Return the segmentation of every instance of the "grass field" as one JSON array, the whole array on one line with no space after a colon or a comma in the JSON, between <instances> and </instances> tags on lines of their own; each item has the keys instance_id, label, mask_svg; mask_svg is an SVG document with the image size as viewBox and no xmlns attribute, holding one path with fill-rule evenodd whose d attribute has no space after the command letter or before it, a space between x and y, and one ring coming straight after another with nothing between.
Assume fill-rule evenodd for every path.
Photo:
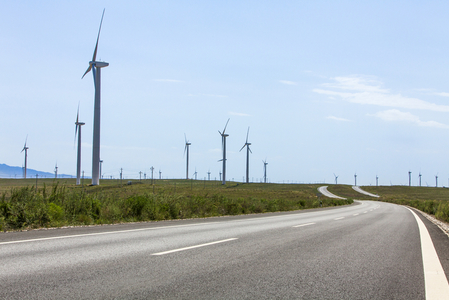
<instances>
[{"instance_id":1,"label":"grass field","mask_svg":"<svg viewBox=\"0 0 449 300\"><path fill-rule=\"evenodd\" d=\"M100 186L75 186L75 179L38 179L37 184L35 179L0 179L0 230L13 230L29 228L52 227L71 225L103 224L110 223L204 217L294 210L341 205L352 203L352 200L330 199L316 196L319 185L271 184L255 183L246 184L230 182L223 186L217 181L183 180L153 180L135 180L128 185L128 180L121 182L117 180L102 180Z\"/></svg>"},{"instance_id":2,"label":"grass field","mask_svg":"<svg viewBox=\"0 0 449 300\"><path fill-rule=\"evenodd\" d=\"M332 185L328 187L329 191L337 195L345 197L350 197L354 199L375 200L394 203L414 207L429 214L433 215L440 220L449 223L449 189L446 188L406 186L363 186L362 189L373 194L377 194L381 198L375 198L358 193L353 190L351 186L347 185Z\"/></svg>"},{"instance_id":3,"label":"grass field","mask_svg":"<svg viewBox=\"0 0 449 300\"><path fill-rule=\"evenodd\" d=\"M449 189L425 187L391 186L363 186L364 190L380 196L380 198L373 198L354 191L350 185L329 185L328 190L336 195L348 198L348 200L331 199L323 196L319 197L317 189L321 184L275 184L253 183L247 184L228 182L224 187L219 181L189 180L132 180L128 186L128 180L121 182L117 180L102 180L100 186L87 186L90 181L86 180L84 185L76 186L75 179L38 179L37 184L35 179L0 179L0 230L18 230L30 228L53 227L73 225L107 224L125 222L179 219L294 210L341 205L352 203L353 199L383 201L411 206L433 215L442 221L449 222Z\"/></svg>"}]
</instances>

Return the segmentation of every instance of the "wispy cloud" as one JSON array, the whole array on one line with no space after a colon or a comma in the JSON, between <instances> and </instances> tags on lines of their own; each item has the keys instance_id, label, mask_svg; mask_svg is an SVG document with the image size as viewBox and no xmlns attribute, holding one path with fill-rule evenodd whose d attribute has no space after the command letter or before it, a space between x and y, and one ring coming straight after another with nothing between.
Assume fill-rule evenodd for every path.
<instances>
[{"instance_id":1,"label":"wispy cloud","mask_svg":"<svg viewBox=\"0 0 449 300\"><path fill-rule=\"evenodd\" d=\"M337 121L350 122L351 120L343 118L341 118L333 116L329 116L325 118Z\"/></svg>"},{"instance_id":2,"label":"wispy cloud","mask_svg":"<svg viewBox=\"0 0 449 300\"><path fill-rule=\"evenodd\" d=\"M164 82L179 83L184 81L172 79L154 79L154 81L159 82Z\"/></svg>"},{"instance_id":3,"label":"wispy cloud","mask_svg":"<svg viewBox=\"0 0 449 300\"><path fill-rule=\"evenodd\" d=\"M229 112L230 116L231 115L242 117L247 117L251 116L251 115L244 113L233 112Z\"/></svg>"},{"instance_id":4,"label":"wispy cloud","mask_svg":"<svg viewBox=\"0 0 449 300\"><path fill-rule=\"evenodd\" d=\"M288 85L297 85L297 83L292 81L283 80L279 80L280 83Z\"/></svg>"},{"instance_id":5,"label":"wispy cloud","mask_svg":"<svg viewBox=\"0 0 449 300\"><path fill-rule=\"evenodd\" d=\"M432 93L435 95L445 97L449 97L449 93L447 92L434 92L436 93Z\"/></svg>"},{"instance_id":6,"label":"wispy cloud","mask_svg":"<svg viewBox=\"0 0 449 300\"><path fill-rule=\"evenodd\" d=\"M393 94L387 89L382 88L382 83L376 80L359 76L353 76L351 77L335 77L333 83L328 83L321 85L328 89L314 89L313 91L316 93L332 96L338 96L347 101L352 103L373 105L411 109L417 109L444 112L449 112L449 106L445 105L439 105L425 101L420 99L403 96L400 94Z\"/></svg>"},{"instance_id":7,"label":"wispy cloud","mask_svg":"<svg viewBox=\"0 0 449 300\"><path fill-rule=\"evenodd\" d=\"M435 121L422 121L419 117L412 114L408 112L402 112L396 109L392 109L390 110L382 111L375 114L371 114L370 116L378 117L379 118L385 121L400 121L413 123L419 126L428 127L444 128L448 130L449 126Z\"/></svg>"}]
</instances>

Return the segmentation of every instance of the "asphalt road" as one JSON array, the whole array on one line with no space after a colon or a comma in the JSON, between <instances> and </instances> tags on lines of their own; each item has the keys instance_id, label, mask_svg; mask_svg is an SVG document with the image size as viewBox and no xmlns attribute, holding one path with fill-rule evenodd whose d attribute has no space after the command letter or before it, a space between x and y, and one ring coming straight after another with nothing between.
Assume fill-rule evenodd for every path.
<instances>
[{"instance_id":1,"label":"asphalt road","mask_svg":"<svg viewBox=\"0 0 449 300\"><path fill-rule=\"evenodd\" d=\"M293 212L204 219L46 230L0 234L0 299L425 299L426 294L421 245L417 221L408 209L393 204L371 201L364 201L359 204L344 207ZM430 222L420 217L428 229L445 272L449 275L449 238Z\"/></svg>"}]
</instances>

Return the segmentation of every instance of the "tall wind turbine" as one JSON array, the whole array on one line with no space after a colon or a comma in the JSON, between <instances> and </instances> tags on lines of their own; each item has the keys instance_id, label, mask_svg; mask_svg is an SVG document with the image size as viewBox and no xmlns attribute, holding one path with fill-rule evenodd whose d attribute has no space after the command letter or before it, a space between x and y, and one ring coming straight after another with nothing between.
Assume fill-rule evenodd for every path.
<instances>
[{"instance_id":1,"label":"tall wind turbine","mask_svg":"<svg viewBox=\"0 0 449 300\"><path fill-rule=\"evenodd\" d=\"M222 184L225 185L226 183L226 137L230 136L229 135L225 133L226 128L230 119L229 118L224 128L223 132L218 131L222 137L222 141L223 159L221 160L223 163L223 167L222 174L223 172L222 180Z\"/></svg>"},{"instance_id":2,"label":"tall wind turbine","mask_svg":"<svg viewBox=\"0 0 449 300\"><path fill-rule=\"evenodd\" d=\"M357 175L355 172L354 176L355 182L355 186L357 186Z\"/></svg>"},{"instance_id":3,"label":"tall wind turbine","mask_svg":"<svg viewBox=\"0 0 449 300\"><path fill-rule=\"evenodd\" d=\"M81 173L81 126L85 125L85 123L83 122L79 122L79 106L78 109L77 116L75 124L76 125L75 134L75 140L78 132L78 136L77 155L77 168L76 175L77 173L76 181L76 185L80 185Z\"/></svg>"},{"instance_id":4,"label":"tall wind turbine","mask_svg":"<svg viewBox=\"0 0 449 300\"><path fill-rule=\"evenodd\" d=\"M263 161L264 165L264 183L267 183L267 167L266 167L268 163L265 161L267 160Z\"/></svg>"},{"instance_id":5,"label":"tall wind turbine","mask_svg":"<svg viewBox=\"0 0 449 300\"><path fill-rule=\"evenodd\" d=\"M239 152L245 148L246 147L247 147L247 151L246 168L246 183L249 183L249 155L250 151L252 153L249 146L252 144L248 142L249 131L250 127L248 127L247 135L245 144L243 146L240 150Z\"/></svg>"},{"instance_id":6,"label":"tall wind turbine","mask_svg":"<svg viewBox=\"0 0 449 300\"><path fill-rule=\"evenodd\" d=\"M94 80L95 92L94 116L93 139L92 171L92 185L99 185L99 181L100 173L99 175L100 153L100 123L101 101L101 68L106 67L110 64L109 63L97 61L96 58L100 33L104 14L104 9L102 16L98 33L96 44L93 55L92 61L89 62L89 66L82 78L89 72L92 70Z\"/></svg>"},{"instance_id":7,"label":"tall wind turbine","mask_svg":"<svg viewBox=\"0 0 449 300\"><path fill-rule=\"evenodd\" d=\"M337 186L337 181L339 176L335 175L335 172L334 174L335 179L335 183Z\"/></svg>"},{"instance_id":8,"label":"tall wind turbine","mask_svg":"<svg viewBox=\"0 0 449 300\"><path fill-rule=\"evenodd\" d=\"M409 178L409 186L411 186L411 176L412 172L410 171L408 172Z\"/></svg>"},{"instance_id":9,"label":"tall wind turbine","mask_svg":"<svg viewBox=\"0 0 449 300\"><path fill-rule=\"evenodd\" d=\"M186 134L185 137L185 147L184 154L187 154L186 159L186 179L190 179L188 177L189 161L189 147L191 144L186 138Z\"/></svg>"},{"instance_id":10,"label":"tall wind turbine","mask_svg":"<svg viewBox=\"0 0 449 300\"><path fill-rule=\"evenodd\" d=\"M55 179L57 179L58 169L57 163L56 162L55 169Z\"/></svg>"},{"instance_id":11,"label":"tall wind turbine","mask_svg":"<svg viewBox=\"0 0 449 300\"><path fill-rule=\"evenodd\" d=\"M27 150L30 148L26 146L27 141L27 137L26 136L26 140L23 148L21 152L21 154L24 150L25 152L25 157L24 162L25 160L23 177L25 180L27 177L26 172L27 174Z\"/></svg>"},{"instance_id":12,"label":"tall wind turbine","mask_svg":"<svg viewBox=\"0 0 449 300\"><path fill-rule=\"evenodd\" d=\"M420 171L419 176L419 185L421 188L421 179L422 175Z\"/></svg>"}]
</instances>

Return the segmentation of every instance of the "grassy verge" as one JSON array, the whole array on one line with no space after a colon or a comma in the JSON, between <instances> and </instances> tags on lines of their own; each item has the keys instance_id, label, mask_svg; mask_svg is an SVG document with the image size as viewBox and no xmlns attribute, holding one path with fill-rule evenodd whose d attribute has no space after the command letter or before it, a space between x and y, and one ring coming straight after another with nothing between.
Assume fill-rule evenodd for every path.
<instances>
[{"instance_id":1,"label":"grassy verge","mask_svg":"<svg viewBox=\"0 0 449 300\"><path fill-rule=\"evenodd\" d=\"M380 195L381 197L376 200L411 206L429 214L431 214L441 221L449 223L449 189L445 188L425 187L394 186L381 186L377 187L373 186L365 186L361 188L368 192Z\"/></svg>"},{"instance_id":2,"label":"grassy verge","mask_svg":"<svg viewBox=\"0 0 449 300\"><path fill-rule=\"evenodd\" d=\"M123 184L116 180L102 180L101 186L76 186L73 178L57 181L49 179L38 180L37 187L33 180L0 179L0 230L17 230L30 228L53 227L72 225L107 224L140 221L150 221L218 216L295 210L348 204L352 201L325 198L317 199L317 185L267 184L254 183L248 184L228 183L225 187L215 181L175 180L155 180L152 185L150 180L142 181L133 181L131 185Z\"/></svg>"}]
</instances>

